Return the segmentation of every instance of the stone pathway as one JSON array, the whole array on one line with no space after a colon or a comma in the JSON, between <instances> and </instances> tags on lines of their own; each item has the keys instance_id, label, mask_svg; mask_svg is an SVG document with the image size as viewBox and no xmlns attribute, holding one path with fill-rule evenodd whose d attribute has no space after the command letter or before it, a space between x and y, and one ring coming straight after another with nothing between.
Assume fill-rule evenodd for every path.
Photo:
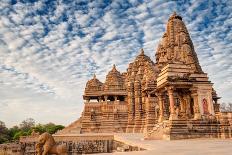
<instances>
[{"instance_id":1,"label":"stone pathway","mask_svg":"<svg viewBox=\"0 0 232 155\"><path fill-rule=\"evenodd\" d=\"M109 154L114 154L119 155L124 154L131 155L129 154L137 155L135 154L148 155L232 155L232 139L225 139L227 140L219 139L202 139L180 140L171 141L157 140L143 140L143 135L141 134L115 134L115 140L121 141L125 143L133 146L137 146L146 149L146 151L121 152L109 153L104 154L104 155Z\"/></svg>"}]
</instances>

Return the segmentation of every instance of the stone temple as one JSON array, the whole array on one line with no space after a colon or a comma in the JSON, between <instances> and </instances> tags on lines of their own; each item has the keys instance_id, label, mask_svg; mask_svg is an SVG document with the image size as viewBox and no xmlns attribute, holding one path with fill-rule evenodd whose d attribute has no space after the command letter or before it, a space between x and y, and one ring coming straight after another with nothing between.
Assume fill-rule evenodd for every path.
<instances>
[{"instance_id":1,"label":"stone temple","mask_svg":"<svg viewBox=\"0 0 232 155\"><path fill-rule=\"evenodd\" d=\"M192 42L188 31L181 17L174 12L170 17L167 23L166 29L155 53L156 61L145 55L142 49L132 63L129 64L126 72L120 73L114 65L108 73L104 82L99 81L95 75L92 79L87 82L83 96L84 102L84 110L81 117L75 122L71 124L63 130L57 134L92 133L144 133L144 139L173 139L194 138L203 137L207 138L212 137L216 138L227 137L231 137L230 124L226 116L219 112L219 105L217 101L219 98L213 88L213 83L208 79L207 75L202 69L200 65Z\"/></svg>"},{"instance_id":2,"label":"stone temple","mask_svg":"<svg viewBox=\"0 0 232 155\"><path fill-rule=\"evenodd\" d=\"M30 136L20 137L20 143L12 145L0 145L0 154L18 154L24 154L26 155L46 153L46 151L62 151L71 154L106 153L111 153L117 151L131 151L140 150L157 151L157 147L163 146L163 150L167 152L164 148L168 148L169 152L176 151L181 148L189 154L196 149L196 145L186 140L170 144L163 141L157 141L156 139L172 140L196 138L232 138L232 113L224 113L219 111L219 106L217 93L213 88L213 84L208 78L206 73L204 73L199 63L194 47L187 29L181 17L174 12L169 19L167 24L166 29L155 53L156 60L153 60L144 54L143 48L139 53L132 63L129 64L126 72L120 73L114 64L108 73L104 82L99 81L95 75L86 84L83 97L84 101L84 109L80 118L62 130L51 136L47 133L40 135L34 133ZM202 148L209 148L208 154L212 153L211 147L224 149L228 155L231 143L219 142L216 139L214 145L205 145L213 142L211 141L196 141L202 153ZM186 151L187 145L184 143L190 143ZM147 154L157 154L155 153L147 152ZM227 144L227 151L225 148L225 144ZM180 142L183 145L179 146Z\"/></svg>"}]
</instances>

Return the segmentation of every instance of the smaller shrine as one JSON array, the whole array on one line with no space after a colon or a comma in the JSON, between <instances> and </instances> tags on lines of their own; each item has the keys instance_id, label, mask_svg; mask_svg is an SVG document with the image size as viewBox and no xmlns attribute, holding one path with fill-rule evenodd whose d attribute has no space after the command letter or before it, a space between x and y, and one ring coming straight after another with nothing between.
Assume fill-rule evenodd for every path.
<instances>
[{"instance_id":1,"label":"smaller shrine","mask_svg":"<svg viewBox=\"0 0 232 155\"><path fill-rule=\"evenodd\" d=\"M126 96L127 94L125 84L124 86L125 75L122 74L117 70L115 65L113 65L112 70L107 74L106 78L105 83L100 82L95 75L92 79L87 82L84 95L82 96L85 101L85 106L81 121L82 124L81 133L96 132L125 132L127 124L127 112L128 110L126 100Z\"/></svg>"}]
</instances>

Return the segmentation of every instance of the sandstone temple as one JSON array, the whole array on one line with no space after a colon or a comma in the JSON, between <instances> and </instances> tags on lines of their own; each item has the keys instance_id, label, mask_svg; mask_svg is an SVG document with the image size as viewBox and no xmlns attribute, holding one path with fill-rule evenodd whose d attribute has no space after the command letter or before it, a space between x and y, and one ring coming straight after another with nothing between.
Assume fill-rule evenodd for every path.
<instances>
[{"instance_id":1,"label":"sandstone temple","mask_svg":"<svg viewBox=\"0 0 232 155\"><path fill-rule=\"evenodd\" d=\"M83 95L84 105L84 109L80 118L62 130L53 135L46 133L40 135L34 132L29 136L20 137L19 143L0 145L0 154L30 155L39 154L77 154L100 153L111 153L117 151L130 151L153 150L147 144L151 144L152 148L160 144L161 141L154 143L156 139L171 140L195 138L232 138L232 113L220 112L217 93L213 88L213 84L201 68L188 31L181 17L174 12L170 17L167 23L166 29L155 52L155 61L145 55L142 48L134 61L129 64L126 72L120 73L114 65L108 73L104 82L102 82L94 75L92 79L87 82ZM143 140L154 140L148 142Z\"/></svg>"},{"instance_id":2,"label":"sandstone temple","mask_svg":"<svg viewBox=\"0 0 232 155\"><path fill-rule=\"evenodd\" d=\"M139 53L135 59L128 66L126 72L120 73L114 65L108 73L104 82L99 81L95 75L87 82L83 96L84 102L84 110L80 119L70 125L57 134L80 133L144 133L144 139L175 139L205 137L231 137L230 128L230 124L224 115L219 112L218 96L216 92L213 88L213 84L209 79L207 75L202 69L200 65L192 42L188 31L181 17L174 12L168 20L166 29L155 52L156 59L154 60L144 54L143 48Z\"/></svg>"}]
</instances>

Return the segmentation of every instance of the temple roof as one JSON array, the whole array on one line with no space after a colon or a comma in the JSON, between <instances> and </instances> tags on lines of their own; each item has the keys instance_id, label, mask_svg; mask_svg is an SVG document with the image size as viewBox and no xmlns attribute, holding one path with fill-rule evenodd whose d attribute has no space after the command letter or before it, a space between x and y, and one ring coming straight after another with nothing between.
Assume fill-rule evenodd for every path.
<instances>
[{"instance_id":1,"label":"temple roof","mask_svg":"<svg viewBox=\"0 0 232 155\"><path fill-rule=\"evenodd\" d=\"M158 69L155 65L153 61L148 56L144 54L144 50L142 49L141 49L139 54L132 63L130 63L128 68L127 71L127 79L128 83L130 81L132 82L137 80L138 81L148 82L152 80L153 81L155 80L158 74Z\"/></svg>"},{"instance_id":2,"label":"temple roof","mask_svg":"<svg viewBox=\"0 0 232 155\"><path fill-rule=\"evenodd\" d=\"M115 64L114 63L112 70L108 72L107 77L106 75L106 80L104 84L104 90L119 90L124 89L124 80L123 76L116 68Z\"/></svg>"},{"instance_id":3,"label":"temple roof","mask_svg":"<svg viewBox=\"0 0 232 155\"><path fill-rule=\"evenodd\" d=\"M95 73L93 77L93 78L86 83L85 92L98 91L100 91L102 89L103 83L101 82L97 79Z\"/></svg>"},{"instance_id":4,"label":"temple roof","mask_svg":"<svg viewBox=\"0 0 232 155\"><path fill-rule=\"evenodd\" d=\"M175 11L170 17L167 24L166 31L163 36L158 46L158 48L156 54L156 62L159 66L161 69L165 64L170 63L174 63L176 62L181 63L179 62L189 65L194 71L195 72L202 72L196 53L194 49L193 44L187 29L183 21L182 22L182 17L178 15L177 15Z\"/></svg>"},{"instance_id":5,"label":"temple roof","mask_svg":"<svg viewBox=\"0 0 232 155\"><path fill-rule=\"evenodd\" d=\"M134 62L138 61L137 62L141 61L146 62L144 61L148 62L152 62L153 61L149 58L151 57L148 57L148 56L144 54L144 50L142 49L141 48L140 53L136 58L134 61Z\"/></svg>"}]
</instances>

